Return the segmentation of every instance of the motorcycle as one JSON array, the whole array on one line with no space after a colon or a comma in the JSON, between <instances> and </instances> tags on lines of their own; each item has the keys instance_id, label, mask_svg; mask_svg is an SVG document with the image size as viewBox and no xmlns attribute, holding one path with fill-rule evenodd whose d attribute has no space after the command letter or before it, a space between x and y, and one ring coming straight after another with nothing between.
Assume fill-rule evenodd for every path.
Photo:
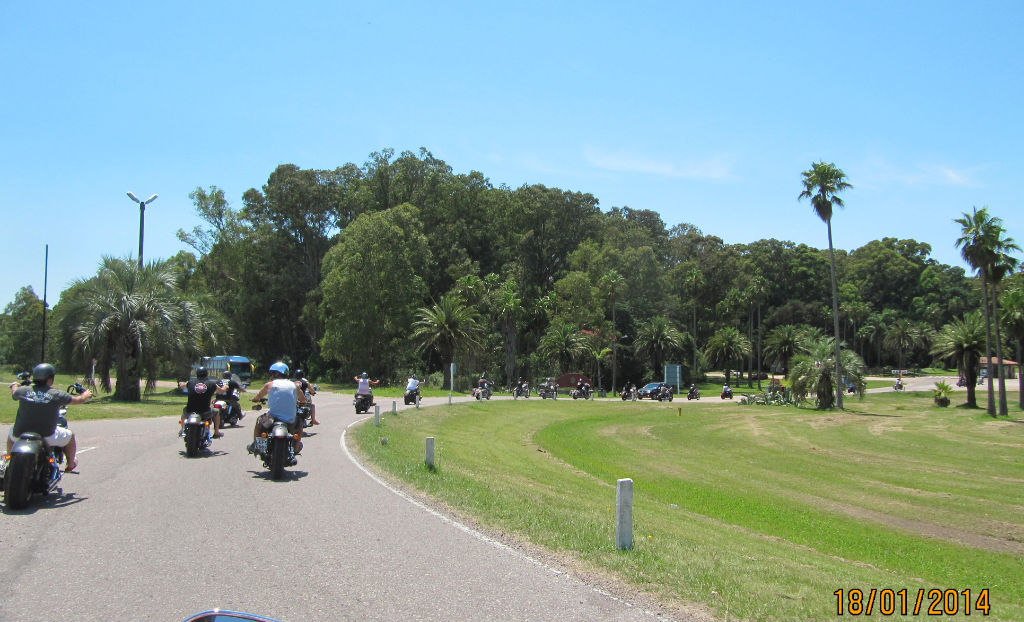
<instances>
[{"instance_id":1,"label":"motorcycle","mask_svg":"<svg viewBox=\"0 0 1024 622\"><path fill-rule=\"evenodd\" d=\"M353 404L355 408L355 412L359 414L368 412L369 408L373 406L374 402L372 394L356 394L353 400Z\"/></svg>"},{"instance_id":2,"label":"motorcycle","mask_svg":"<svg viewBox=\"0 0 1024 622\"><path fill-rule=\"evenodd\" d=\"M687 396L688 401L693 399L700 400L700 393L698 388L694 387L689 390Z\"/></svg>"},{"instance_id":3,"label":"motorcycle","mask_svg":"<svg viewBox=\"0 0 1024 622\"><path fill-rule=\"evenodd\" d=\"M413 390L406 390L403 397L404 404L407 405L416 404L420 398L420 390L417 386L417 388Z\"/></svg>"},{"instance_id":4,"label":"motorcycle","mask_svg":"<svg viewBox=\"0 0 1024 622\"><path fill-rule=\"evenodd\" d=\"M721 399L733 399L733 392L731 388L729 389L724 389L721 393L720 395Z\"/></svg>"},{"instance_id":5,"label":"motorcycle","mask_svg":"<svg viewBox=\"0 0 1024 622\"><path fill-rule=\"evenodd\" d=\"M200 450L208 448L212 442L211 421L203 419L202 414L190 412L183 414L179 422L181 429L179 436L184 439L185 449L187 457L196 457Z\"/></svg>"},{"instance_id":6,"label":"motorcycle","mask_svg":"<svg viewBox=\"0 0 1024 622\"><path fill-rule=\"evenodd\" d=\"M473 389L473 395L478 401L484 399L489 400L493 394L489 385L484 385L486 386L478 387Z\"/></svg>"},{"instance_id":7,"label":"motorcycle","mask_svg":"<svg viewBox=\"0 0 1024 622\"><path fill-rule=\"evenodd\" d=\"M570 395L574 400L582 398L583 399L592 399L592 392L591 388L589 384L584 384L581 388L577 388L570 391Z\"/></svg>"},{"instance_id":8,"label":"motorcycle","mask_svg":"<svg viewBox=\"0 0 1024 622\"><path fill-rule=\"evenodd\" d=\"M263 461L263 466L270 470L272 479L277 480L282 479L285 466L294 466L297 462L293 442L297 437L290 432L286 423L273 419L263 422L264 431L254 440L252 453ZM255 403L254 409L258 411L265 400Z\"/></svg>"},{"instance_id":9,"label":"motorcycle","mask_svg":"<svg viewBox=\"0 0 1024 622\"><path fill-rule=\"evenodd\" d=\"M621 399L624 401L637 401L637 391L635 387L630 387L628 388L624 388L620 395Z\"/></svg>"},{"instance_id":10,"label":"motorcycle","mask_svg":"<svg viewBox=\"0 0 1024 622\"><path fill-rule=\"evenodd\" d=\"M529 384L525 382L516 385L513 389L513 395L514 399L518 399L519 397L528 398L530 395L530 391Z\"/></svg>"},{"instance_id":11,"label":"motorcycle","mask_svg":"<svg viewBox=\"0 0 1024 622\"><path fill-rule=\"evenodd\" d=\"M655 398L659 401L667 401L671 402L673 399L673 393L671 387L665 385L660 387Z\"/></svg>"},{"instance_id":12,"label":"motorcycle","mask_svg":"<svg viewBox=\"0 0 1024 622\"><path fill-rule=\"evenodd\" d=\"M905 389L905 385L901 382L897 382L897 383L893 385L894 392L895 391L904 391Z\"/></svg>"},{"instance_id":13,"label":"motorcycle","mask_svg":"<svg viewBox=\"0 0 1024 622\"><path fill-rule=\"evenodd\" d=\"M224 398L214 402L213 407L218 410L220 415L221 425L230 425L233 427L237 427L239 421L244 417L244 413L241 408L238 396L233 394Z\"/></svg>"},{"instance_id":14,"label":"motorcycle","mask_svg":"<svg viewBox=\"0 0 1024 622\"><path fill-rule=\"evenodd\" d=\"M11 509L21 509L26 508L34 494L46 495L57 489L62 477L64 453L61 447L50 447L38 433L27 432L22 434L12 445L6 460L0 461L0 479L3 483L4 503ZM58 426L67 428L66 409L62 407L58 413ZM76 394L84 392L84 387L77 383L70 387L69 393ZM19 378L24 383L20 373Z\"/></svg>"},{"instance_id":15,"label":"motorcycle","mask_svg":"<svg viewBox=\"0 0 1024 622\"><path fill-rule=\"evenodd\" d=\"M548 384L543 384L539 387L538 391L538 395L543 399L557 399L557 391L558 385L553 383Z\"/></svg>"},{"instance_id":16,"label":"motorcycle","mask_svg":"<svg viewBox=\"0 0 1024 622\"><path fill-rule=\"evenodd\" d=\"M959 377L957 382L956 385L958 387L965 387L967 383L963 376Z\"/></svg>"}]
</instances>

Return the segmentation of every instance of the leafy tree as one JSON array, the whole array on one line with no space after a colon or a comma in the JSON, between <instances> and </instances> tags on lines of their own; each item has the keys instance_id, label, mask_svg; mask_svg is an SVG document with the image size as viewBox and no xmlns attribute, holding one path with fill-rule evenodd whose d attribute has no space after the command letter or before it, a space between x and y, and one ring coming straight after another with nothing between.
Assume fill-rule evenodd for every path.
<instances>
[{"instance_id":1,"label":"leafy tree","mask_svg":"<svg viewBox=\"0 0 1024 622\"><path fill-rule=\"evenodd\" d=\"M18 291L13 301L5 307L0 342L0 360L13 365L21 370L30 369L39 362L39 358L42 353L42 335L43 303L30 286L25 286Z\"/></svg>"},{"instance_id":2,"label":"leafy tree","mask_svg":"<svg viewBox=\"0 0 1024 622\"><path fill-rule=\"evenodd\" d=\"M835 348L833 340L829 338L816 340L806 344L807 353L798 355L793 358L788 380L794 399L799 402L804 401L812 391L816 397L816 405L818 409L829 409L836 405L834 398L837 390L841 391L845 388L834 372L838 369L844 370L847 384L852 384L857 395L862 397L866 387L864 364L860 357L848 349L841 348L842 364L839 368L832 359Z\"/></svg>"},{"instance_id":3,"label":"leafy tree","mask_svg":"<svg viewBox=\"0 0 1024 622\"><path fill-rule=\"evenodd\" d=\"M729 326L718 330L707 343L706 354L712 363L723 367L725 374L725 384L731 384L730 379L731 364L749 355L752 350L750 340L734 327Z\"/></svg>"},{"instance_id":4,"label":"leafy tree","mask_svg":"<svg viewBox=\"0 0 1024 622\"><path fill-rule=\"evenodd\" d=\"M342 232L324 259L322 293L319 314L325 328L320 344L323 356L345 367L368 368L388 377L398 367L404 352L403 342L413 322L413 316L428 291L421 273L430 269L429 247L418 218L419 209L411 205L404 204L385 211L364 213Z\"/></svg>"},{"instance_id":5,"label":"leafy tree","mask_svg":"<svg viewBox=\"0 0 1024 622\"><path fill-rule=\"evenodd\" d=\"M670 355L684 347L684 337L667 318L659 316L650 319L639 328L635 341L635 349L638 355L644 357L651 362L655 377L661 374L663 370L663 364Z\"/></svg>"},{"instance_id":6,"label":"leafy tree","mask_svg":"<svg viewBox=\"0 0 1024 622\"><path fill-rule=\"evenodd\" d=\"M833 312L836 378L842 377L842 360L839 343L839 325L838 296L831 224L833 206L843 207L844 203L836 194L853 187L846 180L845 173L832 163L817 162L812 164L812 168L802 173L804 189L798 199L809 198L816 213L827 225L829 249ZM837 381L836 386L836 404L841 410L843 390Z\"/></svg>"},{"instance_id":7,"label":"leafy tree","mask_svg":"<svg viewBox=\"0 0 1024 622\"><path fill-rule=\"evenodd\" d=\"M955 359L960 375L966 380L967 394L967 405L972 408L977 408L975 390L979 360L986 346L985 323L981 314L976 312L967 314L945 325L937 334L932 344L931 353L943 359Z\"/></svg>"},{"instance_id":8,"label":"leafy tree","mask_svg":"<svg viewBox=\"0 0 1024 622\"><path fill-rule=\"evenodd\" d=\"M95 278L76 283L67 311L61 318L61 330L67 340L73 344L83 360L95 359L103 387L109 392L112 366L118 371L114 399L124 401L141 401L140 380L145 373L148 391L154 389L160 359L195 360L203 351L217 347L227 336L227 327L217 314L191 299L177 288L175 271L168 262L153 262L141 268L135 261L105 257Z\"/></svg>"}]
</instances>

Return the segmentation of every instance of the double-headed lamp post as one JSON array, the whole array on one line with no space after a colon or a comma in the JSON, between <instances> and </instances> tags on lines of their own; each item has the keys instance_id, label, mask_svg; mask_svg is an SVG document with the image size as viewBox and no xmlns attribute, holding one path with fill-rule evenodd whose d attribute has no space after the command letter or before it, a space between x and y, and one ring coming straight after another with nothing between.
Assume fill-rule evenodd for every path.
<instances>
[{"instance_id":1,"label":"double-headed lamp post","mask_svg":"<svg viewBox=\"0 0 1024 622\"><path fill-rule=\"evenodd\" d=\"M129 191L127 195L130 199L139 204L140 208L139 242L139 256L138 260L140 269L143 265L143 251L144 229L144 213L146 205L159 198L157 194L152 195L144 201L140 200L134 193Z\"/></svg>"}]
</instances>

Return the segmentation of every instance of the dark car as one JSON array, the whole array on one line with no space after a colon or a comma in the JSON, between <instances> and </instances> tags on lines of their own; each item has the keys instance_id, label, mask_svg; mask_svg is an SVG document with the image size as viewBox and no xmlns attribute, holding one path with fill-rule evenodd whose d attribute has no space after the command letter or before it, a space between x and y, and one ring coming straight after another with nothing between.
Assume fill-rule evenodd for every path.
<instances>
[{"instance_id":1,"label":"dark car","mask_svg":"<svg viewBox=\"0 0 1024 622\"><path fill-rule=\"evenodd\" d=\"M658 382L650 382L638 390L638 399L645 399L643 398L651 399L657 395L657 392L662 383Z\"/></svg>"}]
</instances>

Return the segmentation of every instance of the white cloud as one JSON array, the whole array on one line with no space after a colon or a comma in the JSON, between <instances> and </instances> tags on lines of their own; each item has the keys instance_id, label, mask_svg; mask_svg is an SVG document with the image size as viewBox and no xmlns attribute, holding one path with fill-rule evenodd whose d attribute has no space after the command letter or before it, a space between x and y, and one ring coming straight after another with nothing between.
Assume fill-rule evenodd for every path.
<instances>
[{"instance_id":1,"label":"white cloud","mask_svg":"<svg viewBox=\"0 0 1024 622\"><path fill-rule=\"evenodd\" d=\"M623 152L606 152L588 146L583 153L584 159L591 165L601 169L618 172L637 173L666 177L705 180L726 180L734 177L732 157L724 155L718 155L699 160L693 160L678 162L665 159L659 159Z\"/></svg>"},{"instance_id":2,"label":"white cloud","mask_svg":"<svg viewBox=\"0 0 1024 622\"><path fill-rule=\"evenodd\" d=\"M869 162L866 168L867 178L866 183L889 183L893 182L916 186L969 187L980 187L984 185L977 180L977 175L983 170L983 166L959 168L938 164L920 164L908 167L900 167L883 160L876 159Z\"/></svg>"}]
</instances>

